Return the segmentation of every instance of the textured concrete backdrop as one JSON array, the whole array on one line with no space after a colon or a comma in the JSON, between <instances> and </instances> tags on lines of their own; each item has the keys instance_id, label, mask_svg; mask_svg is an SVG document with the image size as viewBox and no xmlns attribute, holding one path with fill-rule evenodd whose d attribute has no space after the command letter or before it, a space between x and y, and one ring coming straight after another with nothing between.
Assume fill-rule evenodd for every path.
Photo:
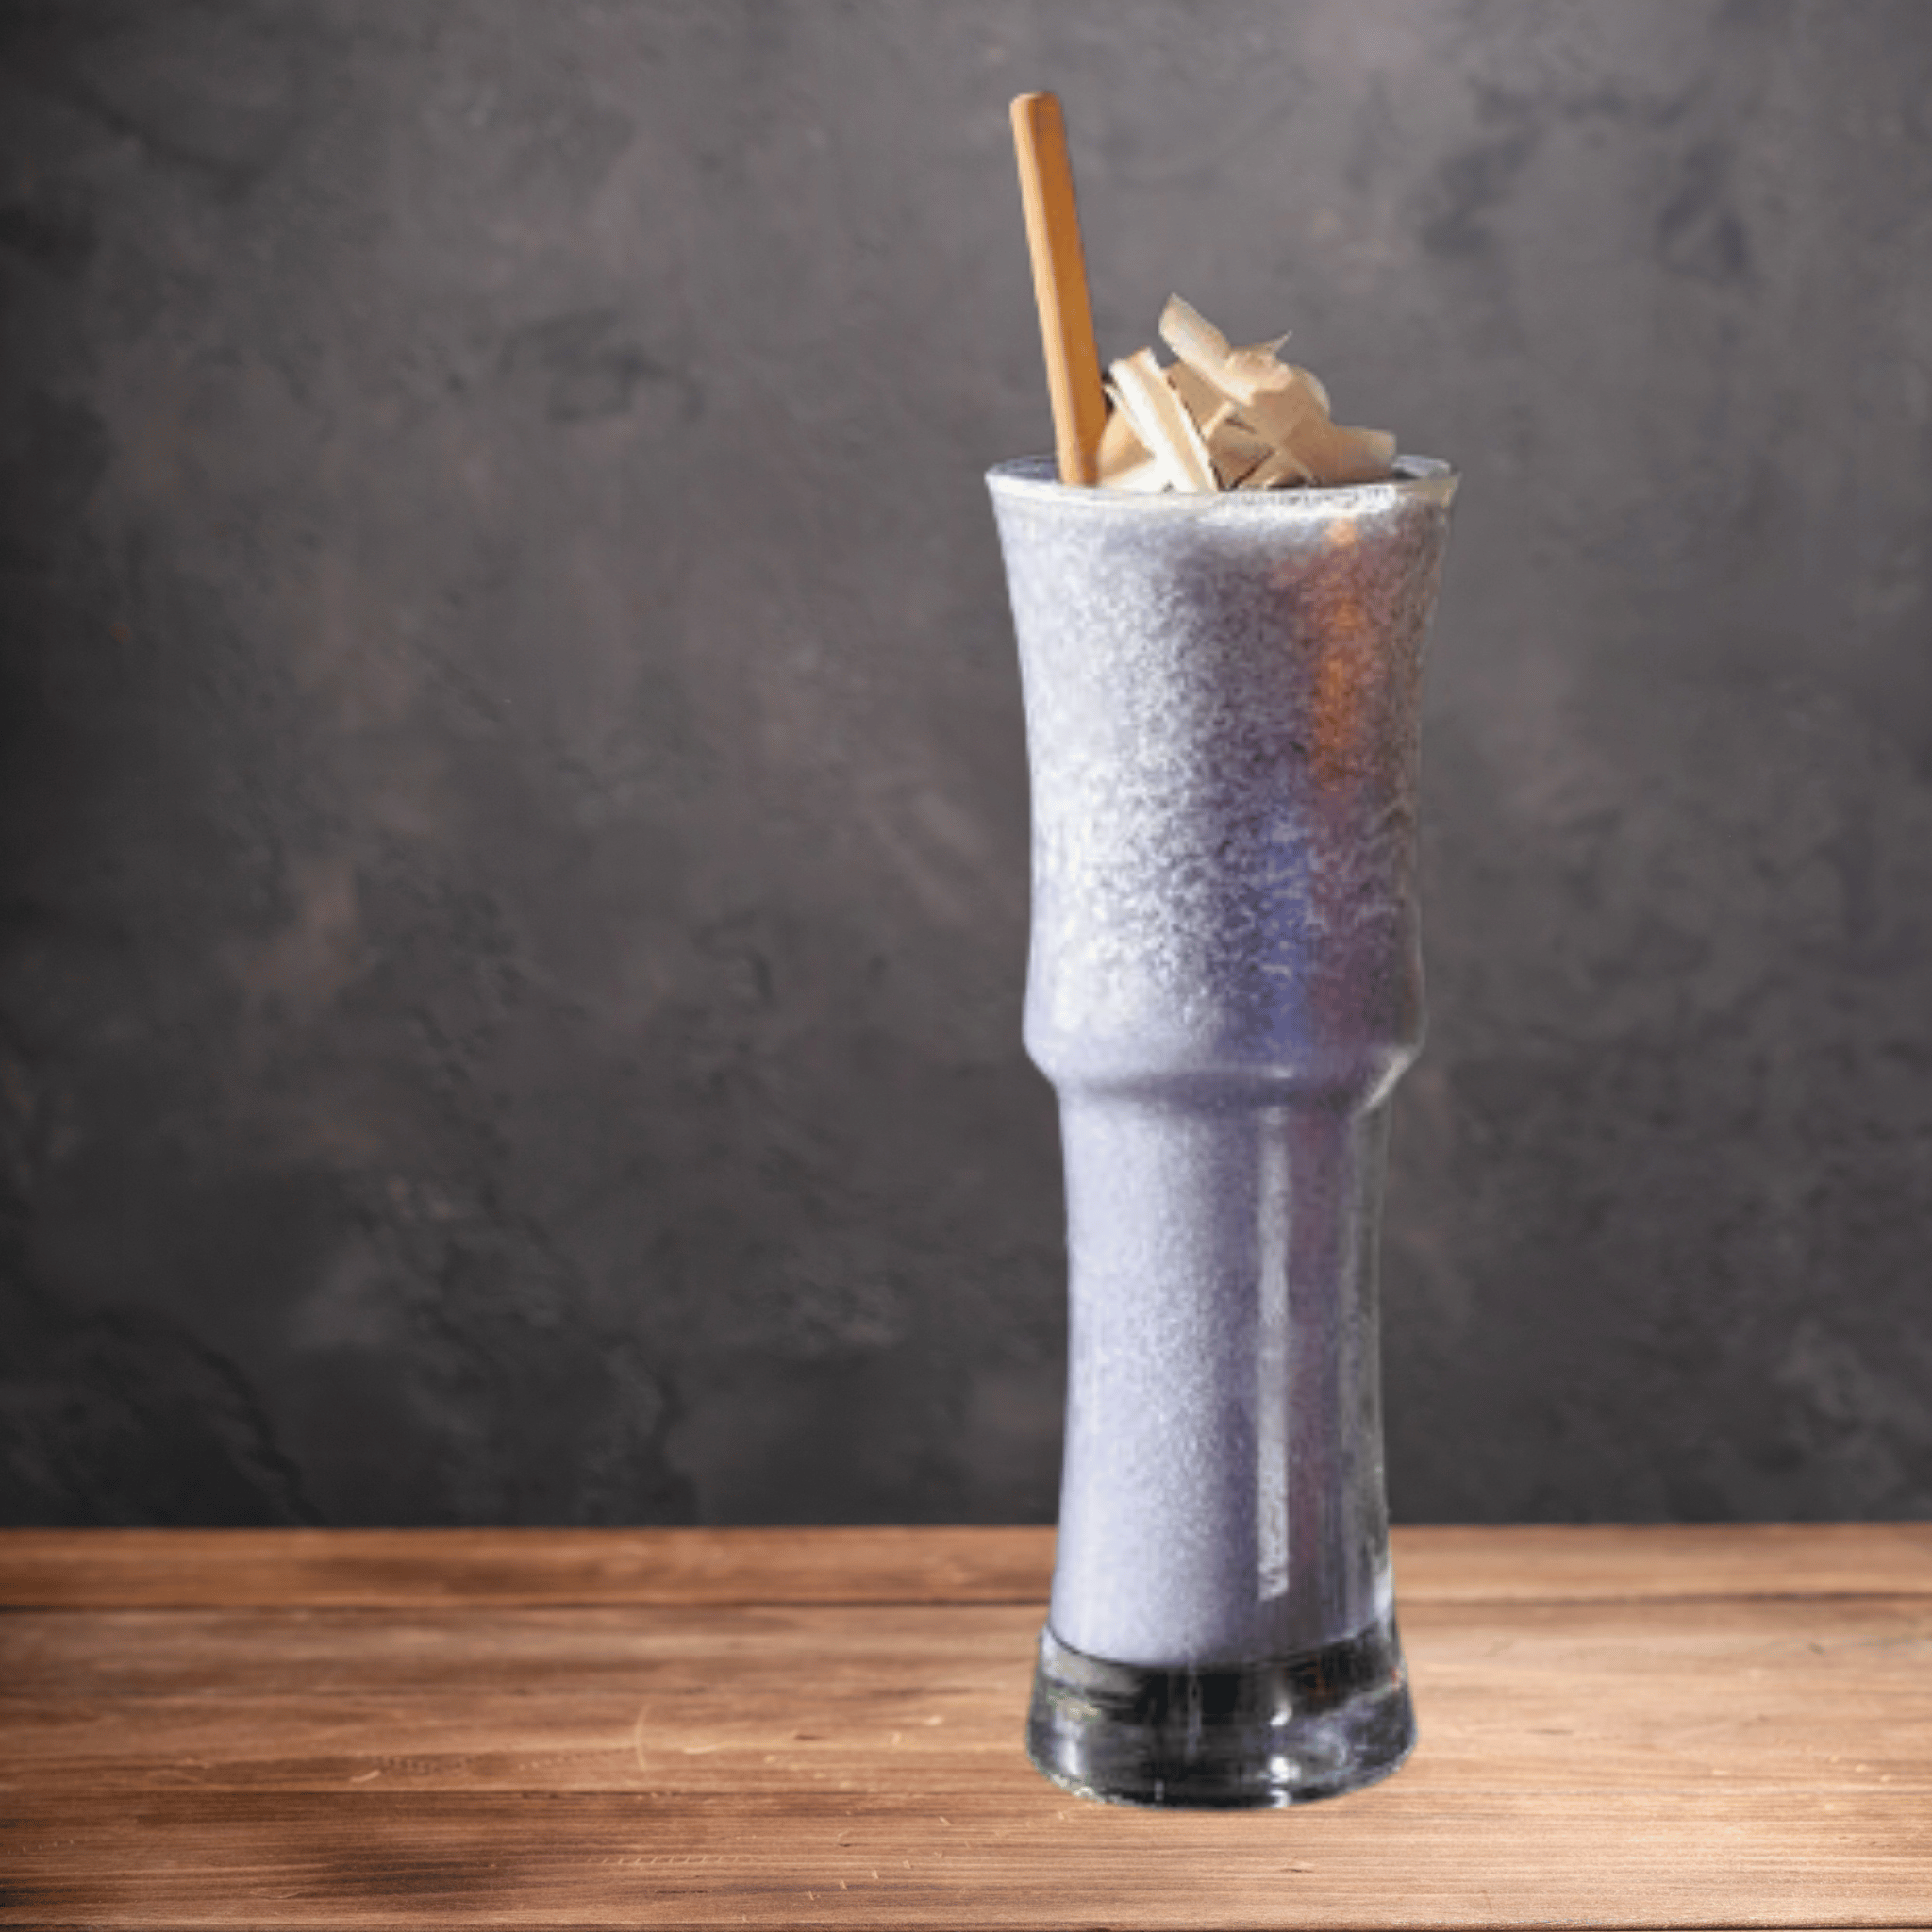
<instances>
[{"instance_id":1,"label":"textured concrete backdrop","mask_svg":"<svg viewBox=\"0 0 1932 1932\"><path fill-rule=\"evenodd\" d=\"M0 1516L12 1522L575 1522L1045 1518L1054 1507L1062 1353L1060 1214L1052 1099L1018 1051L1027 817L1016 671L981 469L1048 434L1004 109L1021 87L1058 87L1072 117L1105 347L1138 346L1172 286L1243 337L1290 327L1348 419L1387 425L1468 475L1430 676L1425 872L1433 1040L1400 1098L1385 1266L1392 1500L1407 1519L1881 1516L1932 1511L1932 9L1918 4L1511 4L517 0L11 0L0 85L6 619Z\"/></svg>"}]
</instances>

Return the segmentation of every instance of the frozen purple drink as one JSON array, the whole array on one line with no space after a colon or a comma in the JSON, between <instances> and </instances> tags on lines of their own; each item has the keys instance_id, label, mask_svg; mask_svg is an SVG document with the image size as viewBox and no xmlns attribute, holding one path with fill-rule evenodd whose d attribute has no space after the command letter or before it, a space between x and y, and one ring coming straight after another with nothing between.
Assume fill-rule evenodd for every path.
<instances>
[{"instance_id":1,"label":"frozen purple drink","mask_svg":"<svg viewBox=\"0 0 1932 1932\"><path fill-rule=\"evenodd\" d=\"M1388 1566L1378 1384L1375 1249L1389 1095L1421 1043L1422 997L1415 866L1420 671L1457 481L1443 463L1403 457L1386 479L1346 487L1147 494L1060 485L1046 462L1003 464L991 477L1023 667L1033 799L1033 922L1024 1040L1060 1097L1070 1255L1070 1377L1058 1557L1027 1738L1035 1763L1071 1790L1121 1801L1169 1805L1275 1806L1354 1789L1396 1768L1415 1738Z\"/></svg>"}]
</instances>

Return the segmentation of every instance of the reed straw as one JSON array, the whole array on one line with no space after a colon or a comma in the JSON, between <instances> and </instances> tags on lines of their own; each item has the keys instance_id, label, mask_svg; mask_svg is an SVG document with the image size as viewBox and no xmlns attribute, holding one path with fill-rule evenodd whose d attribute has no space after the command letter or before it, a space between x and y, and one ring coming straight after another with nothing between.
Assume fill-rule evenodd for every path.
<instances>
[{"instance_id":1,"label":"reed straw","mask_svg":"<svg viewBox=\"0 0 1932 1932\"><path fill-rule=\"evenodd\" d=\"M1053 417L1059 480L1065 484L1092 485L1099 481L1098 449L1107 416L1062 109L1056 94L1034 92L1013 99L1011 117Z\"/></svg>"}]
</instances>

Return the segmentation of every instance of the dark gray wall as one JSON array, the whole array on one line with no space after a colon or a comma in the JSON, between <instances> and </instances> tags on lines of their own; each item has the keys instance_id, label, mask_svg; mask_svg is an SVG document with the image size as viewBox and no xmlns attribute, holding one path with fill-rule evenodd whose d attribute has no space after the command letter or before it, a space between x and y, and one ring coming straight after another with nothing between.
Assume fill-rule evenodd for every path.
<instances>
[{"instance_id":1,"label":"dark gray wall","mask_svg":"<svg viewBox=\"0 0 1932 1932\"><path fill-rule=\"evenodd\" d=\"M0 1515L12 1522L575 1522L1045 1518L1054 1507L1062 1339L1058 1152L1050 1096L1018 1052L1027 816L1017 680L981 469L1048 435L1004 108L1021 87L1058 87L1073 122L1104 345L1138 346L1172 286L1244 337L1289 327L1349 419L1389 425L1468 475L1431 672L1425 866L1433 1041L1400 1098L1385 1262L1391 1489L1407 1518L1889 1515L1932 1511L1932 8L1899 4L891 4L71 0L6 8L0 259L5 294L5 1286L0 1303Z\"/></svg>"}]
</instances>

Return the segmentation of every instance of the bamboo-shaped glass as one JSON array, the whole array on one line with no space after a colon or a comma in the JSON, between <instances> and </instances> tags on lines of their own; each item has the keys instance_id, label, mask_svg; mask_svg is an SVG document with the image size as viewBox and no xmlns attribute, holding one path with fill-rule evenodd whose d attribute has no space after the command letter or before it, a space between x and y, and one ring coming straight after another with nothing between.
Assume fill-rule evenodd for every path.
<instances>
[{"instance_id":1,"label":"bamboo-shaped glass","mask_svg":"<svg viewBox=\"0 0 1932 1932\"><path fill-rule=\"evenodd\" d=\"M1045 462L1003 464L991 476L1022 660L1033 799L1033 922L1024 1041L1060 1097L1070 1257L1070 1379L1057 1564L1026 1741L1047 1775L1087 1795L1159 1805L1275 1806L1346 1790L1394 1770L1415 1738L1389 1572L1379 1398L1375 1256L1389 1094L1420 1046L1423 1015L1415 859L1420 680L1457 478L1439 461L1403 458L1391 481L1348 488L1149 496L1059 485Z\"/></svg>"}]
</instances>

